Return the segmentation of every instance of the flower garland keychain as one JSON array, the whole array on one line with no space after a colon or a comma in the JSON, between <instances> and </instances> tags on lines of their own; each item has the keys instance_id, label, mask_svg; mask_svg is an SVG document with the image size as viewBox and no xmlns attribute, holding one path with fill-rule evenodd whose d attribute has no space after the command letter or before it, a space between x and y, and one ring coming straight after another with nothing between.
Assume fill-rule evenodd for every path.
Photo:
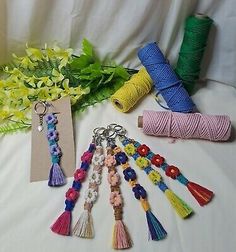
<instances>
[{"instance_id":1,"label":"flower garland keychain","mask_svg":"<svg viewBox=\"0 0 236 252\"><path fill-rule=\"evenodd\" d=\"M108 170L108 174L107 179L110 186L111 193L110 194L110 203L113 207L115 219L115 223L113 231L112 247L115 249L126 249L132 247L132 241L129 234L128 230L126 226L123 222L122 219L122 215L123 201L120 188L120 176L117 171L116 168L116 160L113 151L112 147L114 139L112 138L114 134L114 132L109 133L108 131L104 131L107 142L105 165L106 166Z\"/></svg>"},{"instance_id":2,"label":"flower garland keychain","mask_svg":"<svg viewBox=\"0 0 236 252\"><path fill-rule=\"evenodd\" d=\"M43 131L43 119L45 116L45 122L47 126L47 138L49 147L49 151L51 156L51 161L52 163L49 174L48 186L55 187L65 185L66 181L64 174L61 168L60 164L62 153L61 149L58 143L59 139L59 134L56 128L56 124L58 123L58 119L57 118L56 113L51 113L47 114L48 108L50 106L52 106L52 104L45 102L40 101L35 104L34 109L35 113L39 116L39 121L38 130L39 132ZM42 111L40 111L40 107L42 107Z\"/></svg>"},{"instance_id":3,"label":"flower garland keychain","mask_svg":"<svg viewBox=\"0 0 236 252\"><path fill-rule=\"evenodd\" d=\"M81 157L81 163L80 168L76 169L75 173L74 174L74 180L71 188L69 188L65 195L66 198L65 203L65 211L62 213L51 227L51 230L56 233L61 235L65 235L69 236L71 233L71 221L72 215L71 213L79 196L79 192L81 188L82 184L82 183L85 179L87 174L87 170L89 169L95 148L96 148L96 139L94 135L92 143L89 146L88 150L84 152L82 156Z\"/></svg>"},{"instance_id":4,"label":"flower garland keychain","mask_svg":"<svg viewBox=\"0 0 236 252\"><path fill-rule=\"evenodd\" d=\"M115 155L115 159L117 164L122 166L125 180L131 185L135 198L139 200L146 214L146 216L149 232L150 235L152 240L160 240L165 238L167 234L167 233L161 224L152 212L149 203L147 199L147 194L145 189L138 183L137 178L136 172L131 168L128 162L128 158L124 152L122 152L121 148L120 148L113 143L112 148L113 152ZM108 127L107 131L113 130L112 129Z\"/></svg>"},{"instance_id":5,"label":"flower garland keychain","mask_svg":"<svg viewBox=\"0 0 236 252\"><path fill-rule=\"evenodd\" d=\"M102 170L104 163L104 159L102 143L101 144L102 139L100 135L99 134L98 129L95 129L94 132L95 135L97 140L96 143L96 147L92 160L93 171L89 179L89 186L85 193L85 195L84 210L76 224L73 230L73 234L79 237L84 238L93 238L94 236L94 232L93 221L91 213L92 208L98 196L98 189L99 185L101 182L101 178ZM102 129L103 130L106 128Z\"/></svg>"},{"instance_id":6,"label":"flower garland keychain","mask_svg":"<svg viewBox=\"0 0 236 252\"><path fill-rule=\"evenodd\" d=\"M214 195L214 193L208 189L188 180L180 171L177 167L172 165L168 165L163 157L158 154L154 154L147 145L141 144L135 140L127 138L128 137L123 137L122 142L126 149L136 161L137 165L145 170L145 172L149 173L150 161L152 165L153 165L165 171L166 176L178 181L187 187L190 192L200 205L201 206L208 204ZM130 153L130 149L134 149L135 153ZM168 188L162 186L163 189L167 190ZM117 129L122 126L116 125L119 127ZM146 166L146 171L145 169Z\"/></svg>"}]
</instances>

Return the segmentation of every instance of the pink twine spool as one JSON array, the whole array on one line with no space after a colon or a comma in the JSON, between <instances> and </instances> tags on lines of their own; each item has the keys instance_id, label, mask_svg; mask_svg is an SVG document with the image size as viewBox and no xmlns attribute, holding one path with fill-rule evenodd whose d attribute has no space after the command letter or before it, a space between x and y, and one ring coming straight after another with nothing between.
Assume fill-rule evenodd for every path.
<instances>
[{"instance_id":1,"label":"pink twine spool","mask_svg":"<svg viewBox=\"0 0 236 252\"><path fill-rule=\"evenodd\" d=\"M231 131L231 122L229 116L223 115L203 115L199 113L194 113L188 114L175 112L165 111L160 112L150 111L143 111L143 132L148 135L161 136L165 136L177 138L189 138L206 139L212 141L226 141L229 139Z\"/></svg>"}]
</instances>

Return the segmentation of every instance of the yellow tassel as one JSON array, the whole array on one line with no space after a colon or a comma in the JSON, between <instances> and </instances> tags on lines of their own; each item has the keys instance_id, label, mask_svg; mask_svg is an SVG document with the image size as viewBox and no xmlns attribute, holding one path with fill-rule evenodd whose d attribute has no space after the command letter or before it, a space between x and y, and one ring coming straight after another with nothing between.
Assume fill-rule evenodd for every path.
<instances>
[{"instance_id":1,"label":"yellow tassel","mask_svg":"<svg viewBox=\"0 0 236 252\"><path fill-rule=\"evenodd\" d=\"M190 216L193 211L192 208L189 207L186 202L185 202L181 199L169 189L166 189L164 193L170 202L172 206L178 214L180 217L185 218L189 216Z\"/></svg>"}]
</instances>

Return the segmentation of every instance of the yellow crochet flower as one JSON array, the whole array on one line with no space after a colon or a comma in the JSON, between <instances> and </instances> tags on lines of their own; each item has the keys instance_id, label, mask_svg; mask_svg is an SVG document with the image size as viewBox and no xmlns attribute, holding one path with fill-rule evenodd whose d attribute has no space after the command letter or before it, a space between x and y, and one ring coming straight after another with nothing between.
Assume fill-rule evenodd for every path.
<instances>
[{"instance_id":1,"label":"yellow crochet flower","mask_svg":"<svg viewBox=\"0 0 236 252\"><path fill-rule=\"evenodd\" d=\"M149 167L149 160L144 157L139 157L136 159L136 163L138 167L139 165L139 168L143 169L147 167L148 165Z\"/></svg>"},{"instance_id":2,"label":"yellow crochet flower","mask_svg":"<svg viewBox=\"0 0 236 252\"><path fill-rule=\"evenodd\" d=\"M135 149L134 145L130 143L131 144L127 144L124 148L125 152L130 156L134 155L135 153Z\"/></svg>"},{"instance_id":3,"label":"yellow crochet flower","mask_svg":"<svg viewBox=\"0 0 236 252\"><path fill-rule=\"evenodd\" d=\"M150 179L155 185L159 182L161 181L161 177L160 173L154 170L152 170L148 175Z\"/></svg>"}]
</instances>

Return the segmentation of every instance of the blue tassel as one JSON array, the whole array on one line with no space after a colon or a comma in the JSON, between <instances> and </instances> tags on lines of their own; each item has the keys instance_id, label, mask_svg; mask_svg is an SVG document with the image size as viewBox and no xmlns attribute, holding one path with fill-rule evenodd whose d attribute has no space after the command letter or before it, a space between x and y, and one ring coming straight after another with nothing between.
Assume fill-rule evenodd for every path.
<instances>
[{"instance_id":1,"label":"blue tassel","mask_svg":"<svg viewBox=\"0 0 236 252\"><path fill-rule=\"evenodd\" d=\"M61 168L58 163L53 163L50 170L48 185L49 186L53 187L57 186L61 186L65 184L65 182L66 184L65 177Z\"/></svg>"},{"instance_id":2,"label":"blue tassel","mask_svg":"<svg viewBox=\"0 0 236 252\"><path fill-rule=\"evenodd\" d=\"M146 215L149 231L150 235L152 239L157 241L165 238L167 234L167 233L161 224L149 209L147 212L146 210Z\"/></svg>"}]
</instances>

